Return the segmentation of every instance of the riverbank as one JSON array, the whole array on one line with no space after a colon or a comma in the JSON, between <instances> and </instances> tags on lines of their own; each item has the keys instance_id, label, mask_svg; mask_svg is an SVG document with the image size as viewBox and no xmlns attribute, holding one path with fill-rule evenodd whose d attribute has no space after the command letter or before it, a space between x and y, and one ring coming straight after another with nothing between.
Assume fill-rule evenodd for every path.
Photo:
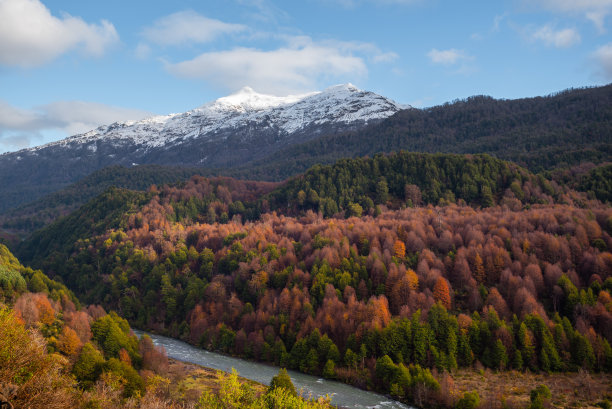
<instances>
[{"instance_id":1,"label":"riverbank","mask_svg":"<svg viewBox=\"0 0 612 409\"><path fill-rule=\"evenodd\" d=\"M604 400L612 401L612 376L608 374L594 374L585 372L573 373L565 373L537 374L528 372L506 371L496 372L488 370L458 370L452 374L451 381L445 383L449 390L449 395L457 397L461 396L464 392L477 391L484 407L503 408L502 401L510 408L524 408L529 406L531 390L542 384L547 386L551 392L551 404L556 408L562 408L601 409L596 405ZM437 376L442 385L444 376Z\"/></svg>"},{"instance_id":2,"label":"riverbank","mask_svg":"<svg viewBox=\"0 0 612 409\"><path fill-rule=\"evenodd\" d=\"M233 367L244 378L255 381L261 384L268 384L272 378L278 373L279 368L266 364L246 360L201 349L176 339L148 333L154 343L165 348L169 358L198 365L230 373ZM386 396L354 387L347 384L318 377L294 371L288 371L297 390L302 390L306 395L310 394L315 398L326 395L332 397L332 404L350 409L382 407L386 409L407 409L411 407ZM138 336L143 335L143 331L133 330Z\"/></svg>"},{"instance_id":3,"label":"riverbank","mask_svg":"<svg viewBox=\"0 0 612 409\"><path fill-rule=\"evenodd\" d=\"M169 358L169 365L167 373L165 375L170 381L167 392L170 400L188 405L196 403L204 391L211 391L216 393L219 389L219 370L214 369L191 363L180 361L175 359ZM267 389L267 385L244 378L240 377L240 381L249 385L255 394L259 394L264 393Z\"/></svg>"},{"instance_id":4,"label":"riverbank","mask_svg":"<svg viewBox=\"0 0 612 409\"><path fill-rule=\"evenodd\" d=\"M540 374L528 372L506 371L497 372L489 370L461 369L452 372L434 373L441 386L441 403L452 408L464 392L477 391L484 407L499 408L525 408L529 406L531 390L542 384L548 386L552 395L551 403L557 408L581 408L598 409L596 405L605 399L612 401L612 374L594 374L585 372ZM177 393L190 394L198 397L202 390L216 390L218 377L217 370L228 372L232 368L236 368L244 381L262 389L279 369L272 366L206 351L177 340L149 333L156 345L163 345L172 361L170 373L177 379L183 377L185 381L175 381ZM335 404L350 408L382 406L386 408L408 408L408 406L371 392L361 390L342 383L327 380L296 372L289 371L295 386L320 395L328 394L333 396Z\"/></svg>"}]
</instances>

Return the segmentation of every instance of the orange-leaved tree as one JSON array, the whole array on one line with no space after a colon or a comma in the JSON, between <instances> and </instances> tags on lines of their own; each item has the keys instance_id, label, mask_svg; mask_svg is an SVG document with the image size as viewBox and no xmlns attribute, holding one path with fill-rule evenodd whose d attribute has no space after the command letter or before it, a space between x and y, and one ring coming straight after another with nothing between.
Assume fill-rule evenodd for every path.
<instances>
[{"instance_id":1,"label":"orange-leaved tree","mask_svg":"<svg viewBox=\"0 0 612 409\"><path fill-rule=\"evenodd\" d=\"M448 310L451 308L451 302L450 289L447 280L440 276L435 283L433 291L434 299L439 302Z\"/></svg>"}]
</instances>

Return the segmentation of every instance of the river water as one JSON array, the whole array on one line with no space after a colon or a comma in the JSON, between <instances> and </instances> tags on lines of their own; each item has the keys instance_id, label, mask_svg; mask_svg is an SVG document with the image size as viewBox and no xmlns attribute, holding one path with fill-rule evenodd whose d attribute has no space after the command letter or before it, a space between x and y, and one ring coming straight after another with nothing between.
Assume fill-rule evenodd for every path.
<instances>
[{"instance_id":1,"label":"river water","mask_svg":"<svg viewBox=\"0 0 612 409\"><path fill-rule=\"evenodd\" d=\"M161 345L166 349L168 357L178 360L228 372L233 368L237 370L240 376L264 384L269 384L272 377L278 373L279 368L268 365L240 359L204 350L175 339L147 333L152 339L155 345ZM388 409L412 409L411 407L382 395L366 391L338 382L332 381L293 371L288 371L297 390L302 390L305 395L310 394L314 397L328 395L332 397L332 404L345 408L363 409L367 408ZM139 337L145 332L133 330Z\"/></svg>"}]
</instances>

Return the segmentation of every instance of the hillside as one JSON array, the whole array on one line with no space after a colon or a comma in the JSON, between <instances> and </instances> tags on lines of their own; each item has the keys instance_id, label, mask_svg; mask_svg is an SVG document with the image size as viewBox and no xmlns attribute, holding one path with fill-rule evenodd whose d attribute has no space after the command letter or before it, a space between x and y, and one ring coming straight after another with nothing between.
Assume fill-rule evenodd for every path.
<instances>
[{"instance_id":1,"label":"hillside","mask_svg":"<svg viewBox=\"0 0 612 409\"><path fill-rule=\"evenodd\" d=\"M169 361L163 348L154 346L148 335L137 339L126 321L113 312L108 315L100 305L81 307L72 293L63 285L47 277L44 273L22 266L4 245L0 245L0 372L0 406L11 408L49 409L82 408L117 409L186 408L208 409L212 407L227 407L228 403L238 407L261 408L265 405L319 409L331 408L328 402L300 399L286 382L271 388L238 378L237 374L226 374L206 368Z\"/></svg>"},{"instance_id":2,"label":"hillside","mask_svg":"<svg viewBox=\"0 0 612 409\"><path fill-rule=\"evenodd\" d=\"M471 153L487 153L501 159L512 161L537 173L543 170L571 166L586 162L600 163L612 160L612 84L603 87L568 90L550 96L512 100L498 100L482 95L422 110L416 109L401 111L390 118L361 130L334 135L323 136L308 142L288 147L262 160L256 160L243 167L228 171L228 175L239 176L248 174L250 178L278 180L303 172L315 164L330 164L341 158L371 156L379 152L390 152L404 150L416 152Z\"/></svg>"},{"instance_id":3,"label":"hillside","mask_svg":"<svg viewBox=\"0 0 612 409\"><path fill-rule=\"evenodd\" d=\"M347 210L350 204L358 204L367 212L383 202L377 189L379 182L386 184L389 205L398 206L406 204L408 200L436 204L441 200L453 202L460 199L472 205L490 205L504 199L504 193L510 186L514 190L513 195L524 198L523 183L529 180L531 186L548 195L553 195L557 200L561 189L553 186L542 177L537 178L515 165L484 155L477 155L467 158L457 155L428 155L402 152L397 154L366 159L340 161L332 167L326 166L314 167L302 176L291 179L267 199L274 209L293 211L308 209L320 210L327 216ZM0 216L0 224L5 231L25 237L34 231L47 225L61 216L66 215L111 186L133 190L147 190L152 184L161 185L187 179L192 175L213 173L207 169L168 167L153 165L142 165L131 167L114 166L98 171L76 183L31 203L9 211ZM535 192L526 202L534 203L538 200L550 201L552 197L545 198L539 193ZM316 197L305 198L311 189L317 193ZM571 183L565 178L557 178L561 184ZM585 184L574 182L571 187L579 188ZM604 183L598 191L607 188ZM416 195L412 199L406 195Z\"/></svg>"},{"instance_id":4,"label":"hillside","mask_svg":"<svg viewBox=\"0 0 612 409\"><path fill-rule=\"evenodd\" d=\"M75 182L97 170L113 165L132 166L140 164L209 168L227 168L241 165L251 160L264 158L285 147L324 135L360 128L388 117L405 107L374 93L358 89L349 83L309 94L281 97L259 94L250 89L244 89L235 94L221 98L184 113L153 117L138 121L125 121L102 126L94 130L44 145L0 155L0 195L4 198L0 205L0 212L32 201Z\"/></svg>"},{"instance_id":5,"label":"hillside","mask_svg":"<svg viewBox=\"0 0 612 409\"><path fill-rule=\"evenodd\" d=\"M378 152L390 152L402 149L420 152L487 153L495 157L513 161L535 172L545 171L547 177L576 190L591 192L591 196L606 201L612 195L605 168L586 175L583 170L611 160L612 114L610 110L612 85L598 88L568 90L552 96L514 100L496 100L486 97L475 97L423 110L409 109L360 130L342 133L338 127L334 135L314 134L287 141L273 155L258 159L256 155L232 164L218 162L215 169L201 167L202 163L191 163L184 154L170 159L169 150L155 157L151 162L181 164L189 162L192 166L187 168L149 165L132 166L131 162L123 166L111 166L86 176L89 172L105 165L97 164L92 168L79 173L74 184L64 187L68 180L60 174L64 164L47 172L46 178L58 178L66 181L59 184L49 180L42 186L35 185L35 190L55 192L31 202L32 194L25 192L27 184L15 186L17 197L3 201L0 223L6 236L22 237L75 209L110 186L139 190L145 189L151 184L163 184L185 179L194 174L208 175L223 174L240 178L263 180L282 180L301 173L317 164L330 164L342 158L372 156ZM22 171L29 175L40 163ZM123 126L108 132L126 132ZM5 184L7 190L16 179L12 179ZM14 210L9 208L19 203L23 204ZM304 138L313 140L303 144ZM226 141L229 147L236 145Z\"/></svg>"},{"instance_id":6,"label":"hillside","mask_svg":"<svg viewBox=\"0 0 612 409\"><path fill-rule=\"evenodd\" d=\"M552 203L560 198L562 189L542 177L538 177L515 165L487 155L469 155L431 154L400 152L387 155L380 154L370 159L343 159L330 166L315 166L302 175L290 179L270 194L268 198L272 208L286 211L307 210L321 211L325 216L331 216L339 212L351 213L351 207L358 205L366 212L373 211L375 205L385 205L395 207L463 202L473 206L489 207L499 203L516 204Z\"/></svg>"},{"instance_id":7,"label":"hillside","mask_svg":"<svg viewBox=\"0 0 612 409\"><path fill-rule=\"evenodd\" d=\"M186 180L194 175L205 173L203 168L187 168L153 165L143 165L127 167L116 165L99 170L64 188L34 201L0 214L0 226L4 229L24 236L46 225L60 217L67 215L91 199L99 195L111 187L143 191L154 185L160 185L174 183Z\"/></svg>"},{"instance_id":8,"label":"hillside","mask_svg":"<svg viewBox=\"0 0 612 409\"><path fill-rule=\"evenodd\" d=\"M226 223L236 215L245 220L257 220L261 214L273 210L286 215L300 215L309 210L320 212L326 217L374 214L381 205L393 208L444 203L465 203L469 205L487 207L502 203L513 207L541 203L552 203L562 200L571 200L560 187L513 164L485 155L470 156L400 152L392 155L379 155L371 159L344 159L331 166L315 166L303 175L294 177L283 183L253 182L220 177L214 178L192 177L187 183L160 187L161 191L138 192L113 187L69 215L36 232L18 245L18 253L21 259L40 267L40 262L57 251L64 255L77 240L86 240L107 230L123 227L130 216L138 211L150 200L172 207L172 211L165 214L169 221L187 224L220 222ZM142 173L120 168L118 173L129 178ZM76 188L69 191L78 197L80 191ZM144 168L156 172L162 168ZM112 168L110 175L117 174Z\"/></svg>"},{"instance_id":9,"label":"hillside","mask_svg":"<svg viewBox=\"0 0 612 409\"><path fill-rule=\"evenodd\" d=\"M554 180L560 184L564 185L576 190L582 191L587 193L589 197L608 203L612 202L612 163L605 163L598 166L591 163L584 164L564 169L557 169L545 173L548 178Z\"/></svg>"},{"instance_id":10,"label":"hillside","mask_svg":"<svg viewBox=\"0 0 612 409\"><path fill-rule=\"evenodd\" d=\"M182 186L166 186L146 194L121 219L105 217L102 204L115 194L96 199L72 215L49 226L19 248L19 255L66 283L84 300L117 310L134 325L186 340L203 347L274 364L380 391L419 406L443 405L456 399L443 394L446 372L461 368L542 372L612 371L612 254L612 210L569 191L545 193L546 183L520 168L487 156L468 157L401 153L367 160L342 161L333 167L317 167L279 187L252 185L229 179L209 180L196 176ZM370 215L346 213L327 219L289 202L268 213L277 203L274 198L289 199L309 184L317 196L316 206L353 194L382 198L385 189L361 191L364 186L377 186L381 177L388 181L385 200ZM406 208L405 189L397 194L394 179L401 174L396 186L411 182L420 187L423 203L437 201L442 205ZM359 173L366 167L380 171L348 185L348 191L336 190L337 196L326 193L343 178ZM482 195L464 196L459 182L490 187L492 204L483 208ZM73 234L75 221L84 219L89 207L102 210L90 224L98 227ZM454 203L450 194L441 201L426 186L433 183L456 194L455 202L471 200L472 207ZM392 165L425 162L426 173L412 173ZM103 218L115 221L104 230ZM592 406L595 398L582 397ZM498 395L486 397L498 403Z\"/></svg>"}]
</instances>

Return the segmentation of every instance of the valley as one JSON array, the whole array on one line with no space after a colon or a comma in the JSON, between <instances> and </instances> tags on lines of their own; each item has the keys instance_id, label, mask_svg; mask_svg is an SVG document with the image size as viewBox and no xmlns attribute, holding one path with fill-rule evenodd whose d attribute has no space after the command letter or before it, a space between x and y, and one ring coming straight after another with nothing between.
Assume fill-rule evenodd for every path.
<instances>
[{"instance_id":1,"label":"valley","mask_svg":"<svg viewBox=\"0 0 612 409\"><path fill-rule=\"evenodd\" d=\"M219 357L255 370L258 382L267 383L280 367L290 369L296 388L310 383L316 396L337 390L339 406L358 407L370 395L373 404L422 407L604 407L609 404L612 363L612 209L610 205L608 107L593 102L611 94L609 88L573 90L534 100L508 101L474 98L425 111L400 106L348 85L293 100L272 99L247 90L185 115L165 117L164 121L182 121L219 105L260 117L260 107L279 109L278 118L295 118L296 105L313 98L338 100L338 94L394 107L394 112L352 107L374 123L356 122L340 108L339 122L354 129L338 129L299 143L275 146L275 155L236 166L199 167L187 158L177 166L171 155L157 164L102 167L64 188L5 212L1 219L15 257L3 246L5 268L0 270L3 340L21 336L43 362L55 362L53 371L72 374L61 378L61 386L35 385L21 375L18 360L6 374L0 371L0 382L21 385L14 401L26 402L30 387L41 387L62 405L89 407L150 407L154 405L225 408L231 396L240 407L258 407L265 402L293 402L286 407L329 408L329 401L302 400L280 388L267 389L227 374L216 374L167 360L168 356L195 362L172 348L199 348L224 354ZM121 134L117 140L144 143L133 134L152 121L110 126L29 152L62 149L72 156L75 144L87 145ZM551 152L550 143L559 112L575 111L576 101L587 102L584 115L599 116L560 139L557 148L571 141L576 150ZM412 153L400 149L426 129L438 135L441 148L429 144ZM577 143L573 135L590 127L599 131ZM163 136L142 149L153 152L161 141L184 141ZM129 327L149 331L162 348ZM503 118L500 126L487 125L482 116ZM540 113L537 119L518 119L531 109ZM417 131L410 130L420 120L433 122ZM522 140L521 134L538 134L540 139ZM435 119L449 114L448 125ZM0 344L11 355L15 346ZM559 110L547 116L553 103Z\"/></svg>"}]
</instances>

